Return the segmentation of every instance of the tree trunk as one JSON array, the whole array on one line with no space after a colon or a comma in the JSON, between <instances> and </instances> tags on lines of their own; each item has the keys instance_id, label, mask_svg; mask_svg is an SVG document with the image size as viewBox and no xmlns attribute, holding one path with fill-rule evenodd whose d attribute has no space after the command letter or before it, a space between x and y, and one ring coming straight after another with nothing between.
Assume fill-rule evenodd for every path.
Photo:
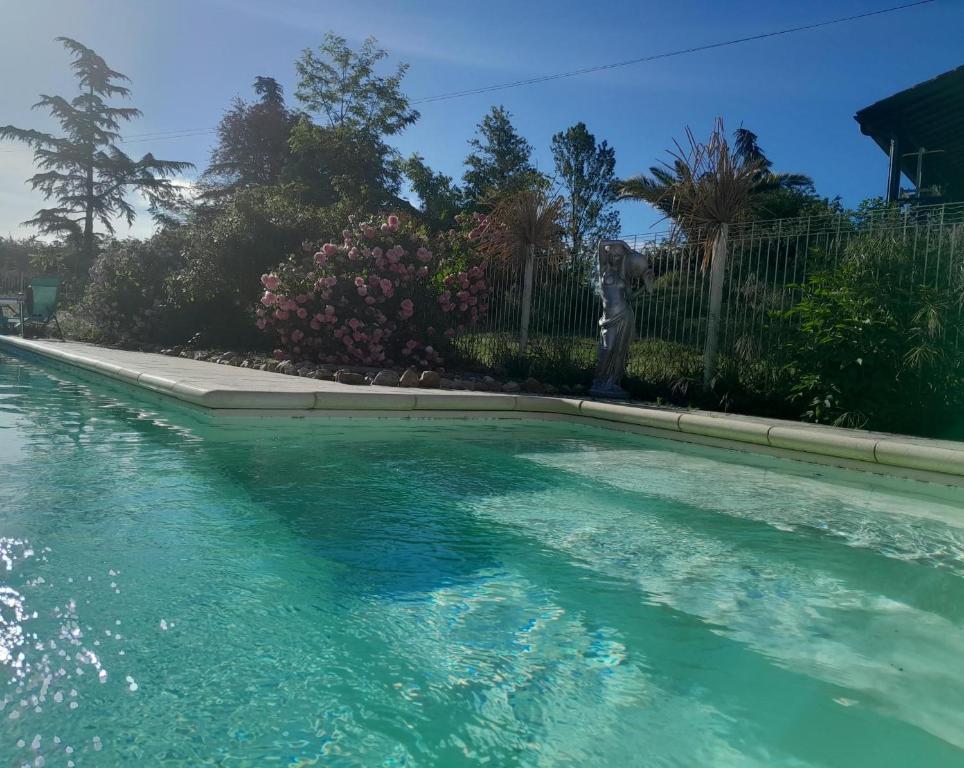
<instances>
[{"instance_id":1,"label":"tree trunk","mask_svg":"<svg viewBox=\"0 0 964 768\"><path fill-rule=\"evenodd\" d=\"M728 224L722 223L714 241L712 259L710 267L710 287L708 323L704 349L703 365L704 369L703 380L704 387L710 388L717 372L722 299L727 257Z\"/></svg>"},{"instance_id":2,"label":"tree trunk","mask_svg":"<svg viewBox=\"0 0 964 768\"><path fill-rule=\"evenodd\" d=\"M534 263L535 259L535 245L529 245L527 249L524 271L523 294L522 299L519 342L519 356L526 354L528 343L532 296Z\"/></svg>"},{"instance_id":3,"label":"tree trunk","mask_svg":"<svg viewBox=\"0 0 964 768\"><path fill-rule=\"evenodd\" d=\"M84 227L81 254L76 267L76 278L78 282L78 286L82 286L85 282L86 275L93 263L95 252L95 243L93 226L95 201L94 194L94 158L95 146L91 137L85 183L85 208ZM89 86L89 95L93 97L93 86ZM91 111L92 107L88 104L87 111Z\"/></svg>"},{"instance_id":4,"label":"tree trunk","mask_svg":"<svg viewBox=\"0 0 964 768\"><path fill-rule=\"evenodd\" d=\"M94 171L92 163L87 169L86 176L85 215L81 257L78 261L76 278L82 283L85 271L89 270L93 263L95 246L93 226L94 212Z\"/></svg>"}]
</instances>

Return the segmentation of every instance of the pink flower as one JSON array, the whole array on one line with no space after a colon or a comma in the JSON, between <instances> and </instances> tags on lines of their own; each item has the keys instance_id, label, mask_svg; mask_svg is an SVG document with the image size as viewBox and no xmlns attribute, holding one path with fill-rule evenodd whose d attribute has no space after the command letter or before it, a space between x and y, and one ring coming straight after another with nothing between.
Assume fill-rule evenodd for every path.
<instances>
[{"instance_id":1,"label":"pink flower","mask_svg":"<svg viewBox=\"0 0 964 768\"><path fill-rule=\"evenodd\" d=\"M355 277L354 284L359 287L364 285L365 283L364 278L360 276L356 276L358 277Z\"/></svg>"},{"instance_id":2,"label":"pink flower","mask_svg":"<svg viewBox=\"0 0 964 768\"><path fill-rule=\"evenodd\" d=\"M324 266L328 257L324 251L320 251L314 254L314 259L316 263L320 266Z\"/></svg>"},{"instance_id":3,"label":"pink flower","mask_svg":"<svg viewBox=\"0 0 964 768\"><path fill-rule=\"evenodd\" d=\"M322 249L326 256L334 256L338 251L338 246L333 243L326 243Z\"/></svg>"},{"instance_id":4,"label":"pink flower","mask_svg":"<svg viewBox=\"0 0 964 768\"><path fill-rule=\"evenodd\" d=\"M399 225L399 220L397 216L393 214L388 217L387 223L388 227L391 231L395 231Z\"/></svg>"},{"instance_id":5,"label":"pink flower","mask_svg":"<svg viewBox=\"0 0 964 768\"><path fill-rule=\"evenodd\" d=\"M259 329L260 330L264 330L267 324L266 320L264 318L260 318L256 321L256 325Z\"/></svg>"},{"instance_id":6,"label":"pink flower","mask_svg":"<svg viewBox=\"0 0 964 768\"><path fill-rule=\"evenodd\" d=\"M300 342L304 337L303 332L297 329L292 332L291 336L292 342L296 343Z\"/></svg>"},{"instance_id":7,"label":"pink flower","mask_svg":"<svg viewBox=\"0 0 964 768\"><path fill-rule=\"evenodd\" d=\"M351 260L357 260L360 256L359 252L357 248L353 246L349 250L348 255Z\"/></svg>"},{"instance_id":8,"label":"pink flower","mask_svg":"<svg viewBox=\"0 0 964 768\"><path fill-rule=\"evenodd\" d=\"M401 306L403 310L410 311L414 311L414 305L411 299L407 298L401 302Z\"/></svg>"},{"instance_id":9,"label":"pink flower","mask_svg":"<svg viewBox=\"0 0 964 768\"><path fill-rule=\"evenodd\" d=\"M299 294L295 297L295 301L299 304L302 304L306 302L308 298L306 294Z\"/></svg>"},{"instance_id":10,"label":"pink flower","mask_svg":"<svg viewBox=\"0 0 964 768\"><path fill-rule=\"evenodd\" d=\"M303 307L299 307L296 312L297 316L301 319L305 319L308 314L307 310Z\"/></svg>"},{"instance_id":11,"label":"pink flower","mask_svg":"<svg viewBox=\"0 0 964 768\"><path fill-rule=\"evenodd\" d=\"M366 285L362 285L357 287L357 292L359 296L363 297L367 296L368 290Z\"/></svg>"},{"instance_id":12,"label":"pink flower","mask_svg":"<svg viewBox=\"0 0 964 768\"><path fill-rule=\"evenodd\" d=\"M277 301L277 297L272 291L268 290L264 294L261 299L261 303L265 306L269 307L274 305Z\"/></svg>"},{"instance_id":13,"label":"pink flower","mask_svg":"<svg viewBox=\"0 0 964 768\"><path fill-rule=\"evenodd\" d=\"M268 291L272 291L276 290L280 283L280 279L274 274L262 274L261 279L262 283Z\"/></svg>"},{"instance_id":14,"label":"pink flower","mask_svg":"<svg viewBox=\"0 0 964 768\"><path fill-rule=\"evenodd\" d=\"M285 359L285 352L281 349L273 349L273 355L276 360L281 361Z\"/></svg>"},{"instance_id":15,"label":"pink flower","mask_svg":"<svg viewBox=\"0 0 964 768\"><path fill-rule=\"evenodd\" d=\"M424 263L431 261L432 257L432 253L424 247L420 247L417 252L416 256L418 260Z\"/></svg>"}]
</instances>

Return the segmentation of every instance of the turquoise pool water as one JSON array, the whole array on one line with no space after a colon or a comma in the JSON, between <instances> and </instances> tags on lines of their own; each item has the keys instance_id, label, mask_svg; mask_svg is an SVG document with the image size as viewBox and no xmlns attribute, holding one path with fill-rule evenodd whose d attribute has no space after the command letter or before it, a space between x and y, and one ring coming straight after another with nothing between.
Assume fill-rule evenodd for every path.
<instances>
[{"instance_id":1,"label":"turquoise pool water","mask_svg":"<svg viewBox=\"0 0 964 768\"><path fill-rule=\"evenodd\" d=\"M964 505L953 497L923 498L918 484L876 490L865 475L816 476L807 466L550 422L346 422L214 427L58 370L0 355L0 766L472 766L964 766Z\"/></svg>"}]
</instances>

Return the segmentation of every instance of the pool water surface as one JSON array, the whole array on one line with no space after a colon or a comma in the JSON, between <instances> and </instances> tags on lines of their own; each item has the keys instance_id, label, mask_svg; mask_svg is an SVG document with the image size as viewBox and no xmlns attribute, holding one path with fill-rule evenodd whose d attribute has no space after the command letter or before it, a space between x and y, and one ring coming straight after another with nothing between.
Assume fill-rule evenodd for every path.
<instances>
[{"instance_id":1,"label":"pool water surface","mask_svg":"<svg viewBox=\"0 0 964 768\"><path fill-rule=\"evenodd\" d=\"M909 481L882 485L874 477L564 423L527 421L317 420L212 424L57 369L0 353L0 766L794 766L964 766L964 500Z\"/></svg>"}]
</instances>

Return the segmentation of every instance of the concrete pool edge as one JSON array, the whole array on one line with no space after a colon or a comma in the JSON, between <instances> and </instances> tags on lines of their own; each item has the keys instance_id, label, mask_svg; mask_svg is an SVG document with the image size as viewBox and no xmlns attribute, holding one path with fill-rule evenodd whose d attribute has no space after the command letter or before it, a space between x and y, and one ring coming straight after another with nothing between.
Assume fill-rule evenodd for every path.
<instances>
[{"instance_id":1,"label":"concrete pool edge","mask_svg":"<svg viewBox=\"0 0 964 768\"><path fill-rule=\"evenodd\" d=\"M282 375L148 353L124 351L77 342L24 339L0 335L0 343L192 405L213 416L262 418L347 416L439 418L548 418L583 422L687 442L761 452L776 456L953 485L964 485L964 443L869 432L774 419L568 397L344 385L333 382Z\"/></svg>"}]
</instances>

